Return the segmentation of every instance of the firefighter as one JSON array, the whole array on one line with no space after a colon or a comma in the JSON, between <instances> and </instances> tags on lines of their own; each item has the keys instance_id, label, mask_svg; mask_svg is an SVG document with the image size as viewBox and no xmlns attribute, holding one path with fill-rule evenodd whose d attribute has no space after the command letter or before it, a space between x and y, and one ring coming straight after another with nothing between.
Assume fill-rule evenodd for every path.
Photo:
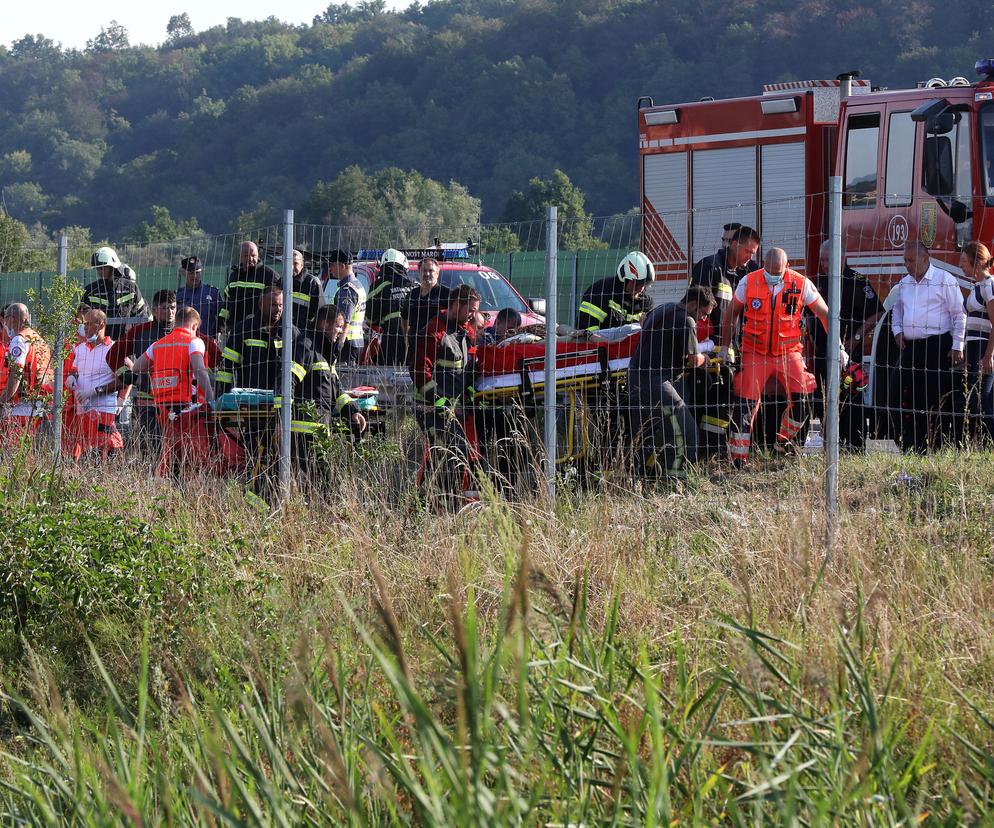
<instances>
[{"instance_id":1,"label":"firefighter","mask_svg":"<svg viewBox=\"0 0 994 828\"><path fill-rule=\"evenodd\" d=\"M733 383L736 411L729 446L730 459L738 466L747 462L751 444L752 427L764 389L770 379L775 378L788 394L788 403L778 430L776 448L778 452L789 453L796 451L795 440L805 425L807 397L816 387L815 377L808 372L804 361L801 322L805 308L811 309L823 326L827 328L827 308L816 288L806 277L788 268L785 250L771 247L764 258L764 268L750 273L737 286L723 321L719 358L727 357L739 316L744 316L741 347L742 363ZM843 361L848 363L848 357L843 353Z\"/></svg>"},{"instance_id":2,"label":"firefighter","mask_svg":"<svg viewBox=\"0 0 994 828\"><path fill-rule=\"evenodd\" d=\"M859 370L858 365L871 348L874 329L884 312L884 308L871 284L863 275L844 264L841 279L840 329L843 348L854 362L853 373ZM866 432L866 411L859 388L860 383L851 381L848 388L843 380L839 414L839 436L841 444L857 451L864 449ZM820 325L810 325L809 333L812 340L814 353L813 366L821 397L815 412L823 417L827 358L826 349L827 337ZM827 296L830 242L826 240L820 247L819 270L815 283L823 297Z\"/></svg>"},{"instance_id":3,"label":"firefighter","mask_svg":"<svg viewBox=\"0 0 994 828\"><path fill-rule=\"evenodd\" d=\"M283 295L281 282L277 279L266 286L259 296L257 312L243 320L241 328L232 334L222 353L222 363L216 374L215 387L218 395L235 388L258 389L274 393L274 404L271 410L262 408L245 420L242 433L249 461L253 465L252 484L246 496L253 505L264 508L273 491L272 474L278 457L279 439L279 420L277 415L282 403L282 354L284 348L292 348L291 365L291 384L295 390L307 373L299 352L303 344L299 332L294 329L292 342L284 343L282 335Z\"/></svg>"},{"instance_id":4,"label":"firefighter","mask_svg":"<svg viewBox=\"0 0 994 828\"><path fill-rule=\"evenodd\" d=\"M634 251L627 254L618 264L615 276L599 280L589 287L583 296L577 311L576 328L591 331L619 327L626 324L639 322L652 306L652 299L644 293L647 286L654 278L654 268L648 257L639 251Z\"/></svg>"},{"instance_id":5,"label":"firefighter","mask_svg":"<svg viewBox=\"0 0 994 828\"><path fill-rule=\"evenodd\" d=\"M364 327L367 304L366 292L354 273L352 265L353 257L348 251L334 250L329 258L329 278L325 291L325 300L328 305L334 305L343 315L347 323L341 335L341 352L338 360L341 365L358 365L364 346ZM326 320L331 317L326 315Z\"/></svg>"},{"instance_id":6,"label":"firefighter","mask_svg":"<svg viewBox=\"0 0 994 828\"><path fill-rule=\"evenodd\" d=\"M98 278L84 287L81 303L102 311L107 315L106 335L114 342L123 335L127 327L145 322L149 317L146 305L131 269L122 264L116 252L111 247L101 247L91 256L91 267L96 269Z\"/></svg>"},{"instance_id":7,"label":"firefighter","mask_svg":"<svg viewBox=\"0 0 994 828\"><path fill-rule=\"evenodd\" d=\"M0 391L0 448L14 448L24 436L31 437L37 428L40 417L40 407L43 388L51 383L54 375L51 352L46 342L30 325L30 317L27 307L20 303L12 303L4 309L3 320L4 331L7 341L7 349L5 358L7 377L6 384Z\"/></svg>"},{"instance_id":8,"label":"firefighter","mask_svg":"<svg viewBox=\"0 0 994 828\"><path fill-rule=\"evenodd\" d=\"M409 275L409 266L406 255L392 248L385 251L380 260L380 269L376 280L367 297L367 315L370 323L380 327L380 346L376 358L377 364L406 365L407 347L402 325L403 308L411 292L418 286Z\"/></svg>"},{"instance_id":9,"label":"firefighter","mask_svg":"<svg viewBox=\"0 0 994 828\"><path fill-rule=\"evenodd\" d=\"M231 334L237 333L247 317L255 313L259 305L259 298L267 286L278 280L278 276L270 267L260 264L258 247L254 242L246 241L240 245L238 264L231 267L223 296L224 306L218 314L218 330Z\"/></svg>"},{"instance_id":10,"label":"firefighter","mask_svg":"<svg viewBox=\"0 0 994 828\"><path fill-rule=\"evenodd\" d=\"M306 375L302 381L299 398L303 405L296 406L291 428L293 433L293 451L297 467L305 479L311 478L314 470L314 460L312 446L314 435L327 434L340 420L358 440L367 428L366 420L352 397L343 390L337 371L337 364L342 347L342 336L346 329L345 315L333 305L325 305L318 312L316 323L317 329L305 358Z\"/></svg>"},{"instance_id":11,"label":"firefighter","mask_svg":"<svg viewBox=\"0 0 994 828\"><path fill-rule=\"evenodd\" d=\"M919 241L909 241L905 246L904 263L908 273L893 290L898 298L892 309L891 328L900 353L898 367L893 371L891 400L901 400L900 422L894 432L900 447L905 451L925 452L953 425L947 422L951 412L943 412L944 400L953 389L953 375L963 367L966 318L963 295L955 277L931 264L928 248ZM938 435L931 433L930 421L938 417L940 427Z\"/></svg>"},{"instance_id":12,"label":"firefighter","mask_svg":"<svg viewBox=\"0 0 994 828\"><path fill-rule=\"evenodd\" d=\"M698 351L697 320L711 313L716 300L708 287L691 286L682 300L654 309L643 318L641 335L631 357L628 371L629 411L633 418L631 432L636 439L642 472L657 468L668 478L686 477L686 465L697 460L698 432L693 410L685 404L685 381L689 384L691 377L687 374L705 366L706 357Z\"/></svg>"},{"instance_id":13,"label":"firefighter","mask_svg":"<svg viewBox=\"0 0 994 828\"><path fill-rule=\"evenodd\" d=\"M199 312L191 307L184 307L177 313L174 328L150 345L133 366L136 374L150 373L149 385L159 419L161 434L161 446L157 473L161 476L174 476L212 468L215 464L209 459L217 437L208 433L200 411L195 407L213 402L214 392L205 359L206 344L198 335L201 318Z\"/></svg>"},{"instance_id":14,"label":"firefighter","mask_svg":"<svg viewBox=\"0 0 994 828\"><path fill-rule=\"evenodd\" d=\"M718 304L700 331L702 339L714 339L720 334L723 317L733 297L733 293L741 278L749 273L760 269L755 259L760 241L759 233L747 226L739 225L733 230L725 229L729 236L728 241L719 251L698 261L693 267L690 284L710 287ZM731 223L725 228L732 228Z\"/></svg>"},{"instance_id":15,"label":"firefighter","mask_svg":"<svg viewBox=\"0 0 994 828\"><path fill-rule=\"evenodd\" d=\"M294 250L292 257L292 287L293 325L308 335L312 335L316 329L316 322L317 312L324 303L322 286L319 278L305 269L303 254L298 250Z\"/></svg>"},{"instance_id":16,"label":"firefighter","mask_svg":"<svg viewBox=\"0 0 994 828\"><path fill-rule=\"evenodd\" d=\"M152 302L152 320L128 329L110 348L107 354L107 364L119 378L126 382L130 364L145 353L149 346L173 330L177 311L177 298L175 292L163 288L154 294ZM130 448L137 447L151 456L159 456L159 419L147 376L137 376L132 394Z\"/></svg>"},{"instance_id":17,"label":"firefighter","mask_svg":"<svg viewBox=\"0 0 994 828\"><path fill-rule=\"evenodd\" d=\"M127 391L106 360L113 343L106 335L106 315L101 310L89 309L84 316L80 328L82 341L73 346L68 362L71 368L66 376L66 387L72 394L74 411L63 436L63 450L76 461L87 451L98 450L105 459L123 450L123 440L116 424L116 418L121 402Z\"/></svg>"},{"instance_id":18,"label":"firefighter","mask_svg":"<svg viewBox=\"0 0 994 828\"><path fill-rule=\"evenodd\" d=\"M473 388L474 368L470 352L473 345L468 323L478 311L481 298L479 292L470 285L463 284L451 293L447 310L431 320L414 340L414 352L410 368L415 387L416 416L428 439L430 466L440 465L443 491L452 494L464 489L470 463L475 457L464 427L457 415L457 406L472 404L475 392Z\"/></svg>"}]
</instances>

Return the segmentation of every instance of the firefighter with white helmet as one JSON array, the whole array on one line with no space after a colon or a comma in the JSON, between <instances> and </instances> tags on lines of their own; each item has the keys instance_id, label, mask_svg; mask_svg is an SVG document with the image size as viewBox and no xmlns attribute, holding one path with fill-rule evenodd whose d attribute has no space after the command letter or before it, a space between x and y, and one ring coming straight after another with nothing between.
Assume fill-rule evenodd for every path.
<instances>
[{"instance_id":1,"label":"firefighter with white helmet","mask_svg":"<svg viewBox=\"0 0 994 828\"><path fill-rule=\"evenodd\" d=\"M96 269L98 278L84 287L81 303L95 309L103 311L107 318L106 335L113 340L119 339L129 325L143 323L149 319L149 313L132 269L122 263L114 249L106 246L96 249L91 258L91 267Z\"/></svg>"},{"instance_id":2,"label":"firefighter with white helmet","mask_svg":"<svg viewBox=\"0 0 994 828\"><path fill-rule=\"evenodd\" d=\"M378 364L406 365L407 348L402 323L404 305L417 284L409 274L409 265L406 255L401 251L391 248L384 251L379 261L380 269L376 279L366 299L366 318L371 324L379 326L381 333L380 346L376 358Z\"/></svg>"},{"instance_id":3,"label":"firefighter with white helmet","mask_svg":"<svg viewBox=\"0 0 994 828\"><path fill-rule=\"evenodd\" d=\"M577 310L576 328L590 331L618 327L627 324L640 322L644 314L652 308L652 300L644 291L654 277L654 268L648 257L640 251L629 252L619 263L613 276L596 281L584 294Z\"/></svg>"}]
</instances>

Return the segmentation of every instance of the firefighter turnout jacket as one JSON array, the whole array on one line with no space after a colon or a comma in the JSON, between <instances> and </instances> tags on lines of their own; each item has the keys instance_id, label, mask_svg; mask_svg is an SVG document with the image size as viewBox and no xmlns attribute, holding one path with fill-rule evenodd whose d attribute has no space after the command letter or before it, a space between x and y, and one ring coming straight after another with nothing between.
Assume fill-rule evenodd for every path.
<instances>
[{"instance_id":1,"label":"firefighter turnout jacket","mask_svg":"<svg viewBox=\"0 0 994 828\"><path fill-rule=\"evenodd\" d=\"M240 264L232 266L223 295L224 306L218 315L218 326L230 332L237 332L247 318L257 313L260 296L265 288L280 279L272 268L261 264L249 267Z\"/></svg>"},{"instance_id":2,"label":"firefighter turnout jacket","mask_svg":"<svg viewBox=\"0 0 994 828\"><path fill-rule=\"evenodd\" d=\"M406 361L406 343L401 324L404 306L411 292L418 285L407 274L406 270L399 272L388 265L383 268L368 295L366 311L369 322L381 328L381 343L377 358L377 363L384 364L403 365Z\"/></svg>"},{"instance_id":3,"label":"firefighter turnout jacket","mask_svg":"<svg viewBox=\"0 0 994 828\"><path fill-rule=\"evenodd\" d=\"M148 309L136 281L116 273L113 278L107 279L101 277L84 287L81 303L106 314L106 335L115 341L121 338L128 326L144 323L149 319Z\"/></svg>"},{"instance_id":4,"label":"firefighter turnout jacket","mask_svg":"<svg viewBox=\"0 0 994 828\"><path fill-rule=\"evenodd\" d=\"M337 371L338 346L319 331L313 339L308 361L307 372L303 381L300 395L302 400L313 402L323 422L330 422L330 418L335 416L350 420L353 414L359 410L351 396L344 392Z\"/></svg>"},{"instance_id":5,"label":"firefighter turnout jacket","mask_svg":"<svg viewBox=\"0 0 994 828\"><path fill-rule=\"evenodd\" d=\"M474 366L471 351L470 333L466 325L458 325L441 313L428 323L415 341L415 349L411 364L411 371L415 387L415 400L420 403L438 408L451 408L460 403L471 403L475 392L473 388Z\"/></svg>"},{"instance_id":6,"label":"firefighter turnout jacket","mask_svg":"<svg viewBox=\"0 0 994 828\"><path fill-rule=\"evenodd\" d=\"M595 331L640 322L644 314L652 308L652 299L644 293L639 298L633 298L626 293L625 283L613 276L596 281L584 294L577 311L576 327L582 330Z\"/></svg>"},{"instance_id":7,"label":"firefighter turnout jacket","mask_svg":"<svg viewBox=\"0 0 994 828\"><path fill-rule=\"evenodd\" d=\"M220 395L235 388L250 388L268 390L274 392L277 408L281 401L282 379L281 369L283 349L286 345L282 337L282 322L278 322L273 328L264 327L258 317L254 315L245 319L241 328L233 333L222 352L222 361L215 380L216 394ZM288 345L296 349L291 361L292 385L296 389L307 373L300 355L302 343L298 330L294 329L294 342Z\"/></svg>"},{"instance_id":8,"label":"firefighter turnout jacket","mask_svg":"<svg viewBox=\"0 0 994 828\"><path fill-rule=\"evenodd\" d=\"M292 286L293 325L309 335L315 331L318 310L324 304L322 286L320 280L315 276L306 270L293 277Z\"/></svg>"}]
</instances>

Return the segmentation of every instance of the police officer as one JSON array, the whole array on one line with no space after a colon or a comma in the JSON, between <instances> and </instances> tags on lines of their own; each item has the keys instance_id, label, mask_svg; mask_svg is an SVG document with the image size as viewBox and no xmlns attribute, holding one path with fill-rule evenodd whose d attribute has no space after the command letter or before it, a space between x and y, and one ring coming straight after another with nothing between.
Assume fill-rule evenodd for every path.
<instances>
[{"instance_id":1,"label":"police officer","mask_svg":"<svg viewBox=\"0 0 994 828\"><path fill-rule=\"evenodd\" d=\"M149 317L147 308L136 280L129 276L134 272L122 264L115 250L109 247L101 247L95 251L91 258L91 266L96 269L98 278L84 287L81 303L104 312L107 318L106 335L115 341L121 337L128 326L145 322Z\"/></svg>"},{"instance_id":2,"label":"police officer","mask_svg":"<svg viewBox=\"0 0 994 828\"><path fill-rule=\"evenodd\" d=\"M364 326L367 303L366 292L354 273L352 265L353 257L348 251L336 250L331 253L328 264L330 277L325 289L325 300L326 304L335 306L342 314L347 323L341 335L341 352L338 360L341 365L358 365L364 345ZM332 317L326 314L325 318L326 322Z\"/></svg>"},{"instance_id":3,"label":"police officer","mask_svg":"<svg viewBox=\"0 0 994 828\"><path fill-rule=\"evenodd\" d=\"M376 357L377 364L406 365L407 347L402 325L403 308L411 292L418 285L410 277L408 260L402 252L392 248L385 251L380 260L380 269L376 280L367 297L367 317L371 324L379 326L381 332L380 347Z\"/></svg>"},{"instance_id":4,"label":"police officer","mask_svg":"<svg viewBox=\"0 0 994 828\"><path fill-rule=\"evenodd\" d=\"M643 318L640 338L631 357L628 373L628 385L633 422L632 432L639 447L640 467L645 472L656 466L666 477L678 478L686 476L686 464L697 460L697 426L693 411L685 403L684 377L687 371L704 367L706 357L698 352L697 321L714 310L715 298L708 287L692 286L680 302L667 304L653 310Z\"/></svg>"},{"instance_id":5,"label":"police officer","mask_svg":"<svg viewBox=\"0 0 994 828\"><path fill-rule=\"evenodd\" d=\"M864 276L844 264L841 282L840 324L843 348L855 363L861 362L864 353L869 353L876 324L884 313L884 308L871 284ZM864 449L866 414L861 391L844 390L844 394L840 397L840 422L839 437L841 443L855 450ZM805 324L813 344L814 355L813 366L821 397L816 406L816 413L823 418L827 358L826 352L827 334L820 324ZM819 270L815 283L823 297L827 296L830 244L828 240L820 246Z\"/></svg>"},{"instance_id":6,"label":"police officer","mask_svg":"<svg viewBox=\"0 0 994 828\"><path fill-rule=\"evenodd\" d=\"M755 259L760 241L758 233L750 227L739 225L736 229L725 231L731 234L726 246L723 235L723 247L717 252L698 261L693 267L690 283L694 285L702 285L710 288L717 302L716 307L709 317L709 325L705 326L706 338L716 338L720 334L722 319L733 297L733 292L742 277L760 268Z\"/></svg>"},{"instance_id":7,"label":"police officer","mask_svg":"<svg viewBox=\"0 0 994 828\"><path fill-rule=\"evenodd\" d=\"M627 254L618 264L615 276L602 279L591 285L583 295L577 311L576 328L593 331L640 322L643 315L652 308L652 299L644 293L647 286L654 278L654 268L647 256L638 250Z\"/></svg>"}]
</instances>

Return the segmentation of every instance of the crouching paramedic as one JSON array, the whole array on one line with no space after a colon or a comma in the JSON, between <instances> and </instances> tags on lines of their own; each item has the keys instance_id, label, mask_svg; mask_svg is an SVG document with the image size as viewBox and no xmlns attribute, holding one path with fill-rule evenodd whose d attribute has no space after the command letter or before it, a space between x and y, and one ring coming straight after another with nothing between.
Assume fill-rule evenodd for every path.
<instances>
[{"instance_id":1,"label":"crouching paramedic","mask_svg":"<svg viewBox=\"0 0 994 828\"><path fill-rule=\"evenodd\" d=\"M631 432L635 438L641 470L647 473L656 470L669 477L684 477L686 464L697 460L697 425L692 411L685 403L684 377L687 371L702 368L706 357L699 353L696 332L698 319L706 318L715 308L715 297L707 286L691 286L681 302L663 305L644 316L641 335L630 360L628 376L632 421Z\"/></svg>"},{"instance_id":2,"label":"crouching paramedic","mask_svg":"<svg viewBox=\"0 0 994 828\"><path fill-rule=\"evenodd\" d=\"M429 461L441 460L441 478L447 492L459 491L459 480L466 482L470 461L476 457L455 409L458 405L472 403L474 369L470 352L472 344L468 324L478 311L481 297L478 291L469 285L463 284L450 294L447 312L432 319L415 339L411 371L415 387L416 416L426 433L429 446Z\"/></svg>"},{"instance_id":3,"label":"crouching paramedic","mask_svg":"<svg viewBox=\"0 0 994 828\"><path fill-rule=\"evenodd\" d=\"M788 394L788 405L782 417L777 436L777 451L789 452L795 449L794 442L807 420L807 398L816 386L815 377L807 370L803 354L801 321L805 307L811 311L827 329L827 307L814 285L804 276L788 268L785 250L772 248L766 253L763 269L751 272L739 283L723 320L720 356L727 356L737 321L742 314L741 367L733 383L735 413L729 445L730 458L735 463L745 463L750 451L752 426L765 386L773 378Z\"/></svg>"},{"instance_id":4,"label":"crouching paramedic","mask_svg":"<svg viewBox=\"0 0 994 828\"><path fill-rule=\"evenodd\" d=\"M151 373L149 387L158 413L161 436L161 447L158 475L168 476L206 470L214 465L210 456L210 441L203 423L202 413L194 406L213 402L214 392L205 360L205 342L196 335L202 318L194 308L185 307L177 311L174 330L153 343L139 358L132 369L136 373Z\"/></svg>"}]
</instances>

